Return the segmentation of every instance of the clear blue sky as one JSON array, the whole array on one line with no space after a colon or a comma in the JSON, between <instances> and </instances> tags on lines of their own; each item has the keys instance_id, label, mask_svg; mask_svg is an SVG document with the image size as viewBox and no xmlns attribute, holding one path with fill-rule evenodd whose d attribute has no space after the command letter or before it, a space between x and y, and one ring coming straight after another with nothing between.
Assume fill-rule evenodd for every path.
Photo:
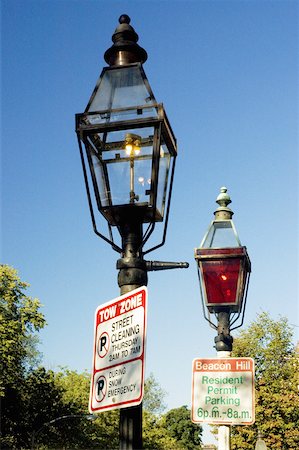
<instances>
[{"instance_id":1,"label":"clear blue sky","mask_svg":"<svg viewBox=\"0 0 299 450\"><path fill-rule=\"evenodd\" d=\"M102 55L111 44L111 36L122 13L127 13L149 56L144 68L157 100L163 102L178 142L179 151L167 240L163 248L149 255L149 259L189 261L190 269L149 274L149 296L147 373L152 372L169 395L167 401L169 408L191 403L191 363L194 357L215 357L213 340L215 333L203 319L196 268L193 258L194 247L199 245L215 210L215 199L221 186L227 186L231 196L235 222L242 244L247 246L252 263L252 272L244 328L263 310L269 311L272 317L287 316L298 336L298 67L298 1L184 1L2 0L2 261L17 268L23 280L31 282L30 295L39 297L49 326L40 334L44 365L55 370L60 364L80 371L91 368L94 312L98 305L118 296L116 261L118 255L92 231L74 127L74 113L83 112L105 62Z\"/></svg>"}]
</instances>

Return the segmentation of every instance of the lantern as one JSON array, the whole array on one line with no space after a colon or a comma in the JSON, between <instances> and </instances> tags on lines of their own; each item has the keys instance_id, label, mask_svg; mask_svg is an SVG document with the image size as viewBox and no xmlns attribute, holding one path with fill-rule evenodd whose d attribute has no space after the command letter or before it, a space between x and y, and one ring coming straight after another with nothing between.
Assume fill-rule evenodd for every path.
<instances>
[{"instance_id":1,"label":"lantern","mask_svg":"<svg viewBox=\"0 0 299 450\"><path fill-rule=\"evenodd\" d=\"M142 247L153 231L156 222L165 222L162 243L153 248L163 245L165 239L176 156L177 154L176 141L162 104L157 103L142 66L147 57L146 52L137 43L138 37L131 25L128 16L124 15L120 19L120 24L113 36L114 45L105 52L105 60L111 65L103 69L93 93L84 112L76 115L76 127L93 223L96 233L103 237L96 229L89 184L89 178L92 182L97 208L107 221L111 236L105 239L118 251L122 250L115 245L112 235L112 226L121 229L129 223L148 224L148 228L143 234Z\"/></svg>"},{"instance_id":2,"label":"lantern","mask_svg":"<svg viewBox=\"0 0 299 450\"><path fill-rule=\"evenodd\" d=\"M224 312L236 314L233 323L237 320L241 313L244 312L250 271L251 271L251 266L246 247L242 246L235 228L232 218L233 213L228 206L231 201L227 193L227 189L223 187L216 201L220 205L215 214L215 218L212 222L199 248L195 249L195 258L197 262L203 305L207 308L208 312L217 314Z\"/></svg>"}]
</instances>

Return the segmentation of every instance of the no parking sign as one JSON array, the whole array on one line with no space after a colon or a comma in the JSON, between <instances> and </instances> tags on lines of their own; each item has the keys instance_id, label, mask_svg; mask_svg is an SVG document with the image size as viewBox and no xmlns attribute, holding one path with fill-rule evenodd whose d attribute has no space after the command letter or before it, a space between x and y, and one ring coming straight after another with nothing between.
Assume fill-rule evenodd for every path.
<instances>
[{"instance_id":1,"label":"no parking sign","mask_svg":"<svg viewBox=\"0 0 299 450\"><path fill-rule=\"evenodd\" d=\"M89 407L91 413L137 405L141 403L143 396L146 329L147 307L147 288L143 286L98 307L95 314L95 332L93 362Z\"/></svg>"}]
</instances>

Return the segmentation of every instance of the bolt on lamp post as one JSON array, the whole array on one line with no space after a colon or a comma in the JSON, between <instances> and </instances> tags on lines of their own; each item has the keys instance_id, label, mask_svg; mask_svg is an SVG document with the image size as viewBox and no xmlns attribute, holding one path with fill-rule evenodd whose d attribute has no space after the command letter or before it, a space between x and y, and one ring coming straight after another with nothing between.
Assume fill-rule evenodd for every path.
<instances>
[{"instance_id":1,"label":"bolt on lamp post","mask_svg":"<svg viewBox=\"0 0 299 450\"><path fill-rule=\"evenodd\" d=\"M119 19L119 24L112 37L113 44L105 53L104 57L109 66L104 68L101 74L84 113L76 114L76 128L88 200L93 227L96 234L110 244L114 250L121 254L121 258L117 261L118 281L121 295L147 284L147 271L188 267L187 263L169 263L144 260L144 255L164 244L166 236L177 149L176 140L162 104L157 103L142 66L148 57L146 51L137 44L138 36L130 23L130 18L123 14ZM120 409L120 449L142 448L142 434L141 423L142 411L141 406ZM155 228L157 222L162 224L162 240L150 248L144 249ZM93 204L108 223L108 233L104 234L98 230ZM114 238L115 228L119 233L121 241L118 245ZM90 183L93 187L94 198L91 193Z\"/></svg>"},{"instance_id":2,"label":"bolt on lamp post","mask_svg":"<svg viewBox=\"0 0 299 450\"><path fill-rule=\"evenodd\" d=\"M233 212L228 206L231 202L226 188L222 187L216 201L219 206L214 213L215 217L203 239L199 248L195 249L195 259L197 263L204 317L217 332L215 339L216 348L218 357L223 358L231 356L233 338L230 334L231 330L238 328L243 324L251 265L246 247L242 246L232 219ZM218 431L218 450L226 450L230 448L230 427L226 425L220 425ZM216 325L211 318L211 314L215 314L217 321ZM237 324L239 318L241 323Z\"/></svg>"}]
</instances>

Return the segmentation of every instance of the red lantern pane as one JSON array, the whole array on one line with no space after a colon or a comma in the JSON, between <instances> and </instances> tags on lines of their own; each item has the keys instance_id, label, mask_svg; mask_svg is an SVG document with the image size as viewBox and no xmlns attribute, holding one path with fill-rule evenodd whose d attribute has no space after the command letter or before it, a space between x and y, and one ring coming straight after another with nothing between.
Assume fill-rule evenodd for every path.
<instances>
[{"instance_id":1,"label":"red lantern pane","mask_svg":"<svg viewBox=\"0 0 299 450\"><path fill-rule=\"evenodd\" d=\"M236 304L237 300L238 279L239 279L240 268L241 260L232 258L234 259L228 259L221 261L206 261L202 262L202 269L206 294L207 304Z\"/></svg>"}]
</instances>

